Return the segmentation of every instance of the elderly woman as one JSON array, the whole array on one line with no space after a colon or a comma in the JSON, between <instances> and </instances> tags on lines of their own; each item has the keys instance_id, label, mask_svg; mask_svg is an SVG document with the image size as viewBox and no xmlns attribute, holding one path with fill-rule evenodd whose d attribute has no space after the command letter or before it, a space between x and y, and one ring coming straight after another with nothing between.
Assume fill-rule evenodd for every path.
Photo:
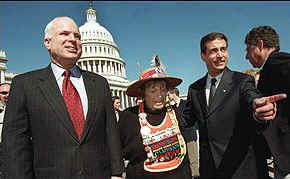
<instances>
[{"instance_id":1,"label":"elderly woman","mask_svg":"<svg viewBox=\"0 0 290 179\"><path fill-rule=\"evenodd\" d=\"M167 93L169 88L175 87L181 83L181 79L171 77L167 77L158 62L155 67L148 69L141 73L139 80L128 87L127 92L127 96L138 97L142 97L143 102L136 106L127 109L120 114L119 127L121 139L123 156L125 160L130 160L126 170L127 179L190 179L191 177L188 158L186 154L186 144L180 130L179 126L185 124L185 122L181 120L181 114L175 113L175 108L166 102Z\"/></svg>"}]
</instances>

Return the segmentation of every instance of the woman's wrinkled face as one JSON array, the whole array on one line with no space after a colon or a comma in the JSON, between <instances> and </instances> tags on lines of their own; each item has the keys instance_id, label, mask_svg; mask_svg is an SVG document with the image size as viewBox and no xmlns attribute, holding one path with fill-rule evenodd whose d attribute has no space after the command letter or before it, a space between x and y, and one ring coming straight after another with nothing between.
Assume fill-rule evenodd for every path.
<instances>
[{"instance_id":1,"label":"woman's wrinkled face","mask_svg":"<svg viewBox=\"0 0 290 179\"><path fill-rule=\"evenodd\" d=\"M167 83L163 80L154 80L147 82L144 86L144 98L147 109L148 108L154 111L154 110L158 110L163 108L165 104L166 100L166 96L168 91L166 84Z\"/></svg>"}]
</instances>

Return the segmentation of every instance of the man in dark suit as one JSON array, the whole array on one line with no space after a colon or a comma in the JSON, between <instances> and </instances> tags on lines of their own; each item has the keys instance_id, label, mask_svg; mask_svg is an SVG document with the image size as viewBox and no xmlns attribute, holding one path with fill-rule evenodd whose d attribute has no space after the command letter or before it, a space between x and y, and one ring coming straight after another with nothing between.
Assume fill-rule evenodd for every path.
<instances>
[{"instance_id":1,"label":"man in dark suit","mask_svg":"<svg viewBox=\"0 0 290 179\"><path fill-rule=\"evenodd\" d=\"M98 179L121 178L122 168L122 160L120 150L120 140L116 125L116 118L113 109L109 87L106 79L96 74L81 70L76 64L82 53L80 34L78 27L74 21L68 17L57 17L48 24L45 30L44 45L48 49L51 59L51 64L46 68L22 74L15 77L12 82L10 94L4 119L3 140L6 157L6 179Z\"/></svg>"},{"instance_id":2,"label":"man in dark suit","mask_svg":"<svg viewBox=\"0 0 290 179\"><path fill-rule=\"evenodd\" d=\"M258 89L265 95L271 95L277 93L283 93L290 94L290 53L280 52L279 36L275 30L270 26L260 26L254 28L246 35L245 42L247 46L247 52L246 57L254 67L261 68L259 81L258 82ZM274 159L275 168L274 175L277 179L290 179L290 111L289 113L290 105L290 100L288 99L277 102L278 107L278 111L276 119L270 123L269 127L263 132L268 144Z\"/></svg>"},{"instance_id":3,"label":"man in dark suit","mask_svg":"<svg viewBox=\"0 0 290 179\"><path fill-rule=\"evenodd\" d=\"M113 96L112 98L113 108L114 106L114 111L116 115L117 123L119 120L119 115L121 111L120 108L121 103L120 98L119 96Z\"/></svg>"},{"instance_id":4,"label":"man in dark suit","mask_svg":"<svg viewBox=\"0 0 290 179\"><path fill-rule=\"evenodd\" d=\"M280 98L285 98L285 95L280 95L260 98L261 96L259 92L255 87L255 82L252 76L237 72L232 71L227 68L228 58L228 46L227 37L221 33L213 32L208 34L201 39L201 57L207 67L208 73L202 78L190 85L188 92L188 98L184 114L187 120L199 120L200 164L200 177L203 179L207 178L210 179L216 178L225 179L255 179L259 178L256 167L256 161L252 145L258 126L264 127L264 121L272 120L276 114L274 101Z\"/></svg>"}]
</instances>

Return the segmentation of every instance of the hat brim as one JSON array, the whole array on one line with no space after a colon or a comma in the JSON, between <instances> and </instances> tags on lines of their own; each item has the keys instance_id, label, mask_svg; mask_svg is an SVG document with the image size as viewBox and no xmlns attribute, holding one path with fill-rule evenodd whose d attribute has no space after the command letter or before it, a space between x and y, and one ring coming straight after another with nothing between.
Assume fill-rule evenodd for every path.
<instances>
[{"instance_id":1,"label":"hat brim","mask_svg":"<svg viewBox=\"0 0 290 179\"><path fill-rule=\"evenodd\" d=\"M128 96L135 97L142 97L143 95L142 91L142 87L145 83L149 81L158 79L165 80L168 88L173 88L177 86L182 83L182 79L177 78L173 77L161 77L155 78L157 77L150 77L152 78L148 78L140 80L139 80L131 84L127 89L126 93Z\"/></svg>"}]
</instances>

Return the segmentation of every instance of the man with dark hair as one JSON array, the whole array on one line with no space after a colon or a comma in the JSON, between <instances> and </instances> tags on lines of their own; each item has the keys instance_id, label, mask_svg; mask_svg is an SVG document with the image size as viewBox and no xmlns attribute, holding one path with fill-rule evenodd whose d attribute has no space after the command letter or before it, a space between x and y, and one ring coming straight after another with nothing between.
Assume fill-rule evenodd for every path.
<instances>
[{"instance_id":1,"label":"man with dark hair","mask_svg":"<svg viewBox=\"0 0 290 179\"><path fill-rule=\"evenodd\" d=\"M114 110L116 115L117 123L119 120L120 106L121 105L120 98L119 96L114 96L112 97L112 101L114 108Z\"/></svg>"},{"instance_id":2,"label":"man with dark hair","mask_svg":"<svg viewBox=\"0 0 290 179\"><path fill-rule=\"evenodd\" d=\"M140 105L138 104L142 103L143 100L142 97L137 97L135 100L136 105Z\"/></svg>"},{"instance_id":3,"label":"man with dark hair","mask_svg":"<svg viewBox=\"0 0 290 179\"><path fill-rule=\"evenodd\" d=\"M197 125L194 126L186 128L184 128L184 132L183 132L187 147L188 155L190 164L191 174L193 179L198 178L199 176L199 169L198 152L197 133ZM175 87L176 88L169 89L168 94L168 99L171 105L175 105L175 106L180 114L182 114L186 104L186 100L181 99L179 95L179 89Z\"/></svg>"},{"instance_id":4,"label":"man with dark hair","mask_svg":"<svg viewBox=\"0 0 290 179\"><path fill-rule=\"evenodd\" d=\"M260 26L254 28L246 35L245 42L247 46L247 51L246 58L249 60L253 67L261 68L259 81L258 82L258 88L264 96L267 95L271 95L277 93L283 93L290 94L290 53L280 52L279 35L272 26ZM275 120L272 121L263 133L266 139L274 159L274 173L275 179L290 179L290 111L289 113L290 106L290 100L288 99L277 102L277 106L278 112Z\"/></svg>"},{"instance_id":5,"label":"man with dark hair","mask_svg":"<svg viewBox=\"0 0 290 179\"><path fill-rule=\"evenodd\" d=\"M203 179L211 179L215 178L224 179L255 179L259 178L256 166L256 161L252 145L253 140L257 134L258 126L264 127L266 121L273 120L276 114L275 101L285 98L285 94L280 94L275 96L263 97L256 88L254 78L248 75L230 70L227 66L228 62L228 42L227 38L224 34L217 32L213 32L202 37L200 45L201 51L201 58L206 64L208 73L202 78L191 84L188 91L188 95L186 107L184 111L184 116L186 120L199 120L200 164L200 177Z\"/></svg>"}]
</instances>

